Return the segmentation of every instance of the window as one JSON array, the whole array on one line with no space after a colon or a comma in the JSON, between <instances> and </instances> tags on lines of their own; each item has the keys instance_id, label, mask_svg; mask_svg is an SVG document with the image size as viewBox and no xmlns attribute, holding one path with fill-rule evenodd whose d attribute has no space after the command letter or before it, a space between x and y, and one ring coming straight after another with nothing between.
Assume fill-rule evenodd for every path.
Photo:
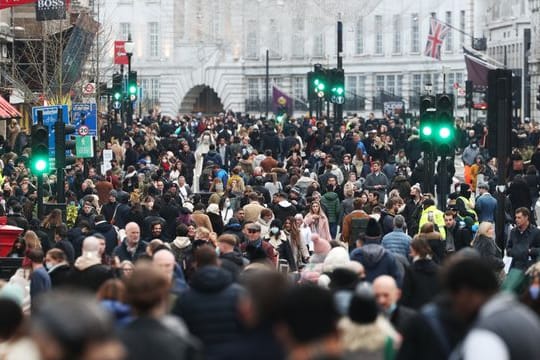
<instances>
[{"instance_id":1,"label":"window","mask_svg":"<svg viewBox=\"0 0 540 360\"><path fill-rule=\"evenodd\" d=\"M149 50L149 56L152 57L158 57L159 55L159 24L156 22L152 22L148 23L148 28Z\"/></svg>"},{"instance_id":2,"label":"window","mask_svg":"<svg viewBox=\"0 0 540 360\"><path fill-rule=\"evenodd\" d=\"M445 39L445 50L450 53L453 49L453 30L451 27ZM452 12L447 10L446 15L446 23L451 26L452 26Z\"/></svg>"},{"instance_id":3,"label":"window","mask_svg":"<svg viewBox=\"0 0 540 360\"><path fill-rule=\"evenodd\" d=\"M366 78L365 76L359 76L358 79L358 83L356 91L357 91L356 94L363 97L365 96Z\"/></svg>"},{"instance_id":4,"label":"window","mask_svg":"<svg viewBox=\"0 0 540 360\"><path fill-rule=\"evenodd\" d=\"M384 90L385 86L385 77L382 75L377 75L376 78L376 91L379 92Z\"/></svg>"},{"instance_id":5,"label":"window","mask_svg":"<svg viewBox=\"0 0 540 360\"><path fill-rule=\"evenodd\" d=\"M323 57L324 55L324 33L320 26L317 26L322 23L322 19L320 18L315 18L314 21L314 28L313 35L314 33L313 46L313 56L316 57Z\"/></svg>"},{"instance_id":6,"label":"window","mask_svg":"<svg viewBox=\"0 0 540 360\"><path fill-rule=\"evenodd\" d=\"M357 94L357 77L355 76L349 76L347 77L346 88L346 92L348 92L352 94Z\"/></svg>"},{"instance_id":7,"label":"window","mask_svg":"<svg viewBox=\"0 0 540 360\"><path fill-rule=\"evenodd\" d=\"M292 47L292 56L298 58L304 57L304 18L294 18L293 21Z\"/></svg>"},{"instance_id":8,"label":"window","mask_svg":"<svg viewBox=\"0 0 540 360\"><path fill-rule=\"evenodd\" d=\"M123 40L127 40L129 35L131 32L131 24L129 23L120 23L119 26L120 31L119 36L119 38Z\"/></svg>"},{"instance_id":9,"label":"window","mask_svg":"<svg viewBox=\"0 0 540 360\"><path fill-rule=\"evenodd\" d=\"M445 91L448 93L453 93L453 86L455 82L455 73L448 73L446 76L446 82Z\"/></svg>"},{"instance_id":10,"label":"window","mask_svg":"<svg viewBox=\"0 0 540 360\"><path fill-rule=\"evenodd\" d=\"M247 27L248 31L246 37L246 57L252 59L257 58L258 54L258 22L255 20L248 20Z\"/></svg>"},{"instance_id":11,"label":"window","mask_svg":"<svg viewBox=\"0 0 540 360\"><path fill-rule=\"evenodd\" d=\"M293 95L295 99L301 99L305 100L307 96L306 95L306 78L302 77L294 77L293 80Z\"/></svg>"},{"instance_id":12,"label":"window","mask_svg":"<svg viewBox=\"0 0 540 360\"><path fill-rule=\"evenodd\" d=\"M411 52L414 53L419 53L419 22L418 13L414 13L412 14L411 15Z\"/></svg>"},{"instance_id":13,"label":"window","mask_svg":"<svg viewBox=\"0 0 540 360\"><path fill-rule=\"evenodd\" d=\"M256 78L249 78L248 81L248 85L247 94L248 100L255 100L259 99L259 90L258 79Z\"/></svg>"},{"instance_id":14,"label":"window","mask_svg":"<svg viewBox=\"0 0 540 360\"><path fill-rule=\"evenodd\" d=\"M363 22L363 18L359 18L357 21L356 28L356 43L355 41L356 54L363 54L364 50L364 33L363 26L364 26Z\"/></svg>"},{"instance_id":15,"label":"window","mask_svg":"<svg viewBox=\"0 0 540 360\"><path fill-rule=\"evenodd\" d=\"M383 31L382 16L380 15L376 15L375 18L375 54L378 55L382 55L383 53Z\"/></svg>"},{"instance_id":16,"label":"window","mask_svg":"<svg viewBox=\"0 0 540 360\"><path fill-rule=\"evenodd\" d=\"M156 101L160 99L160 85L159 78L151 78L150 81L150 88L151 86L150 94L150 98Z\"/></svg>"},{"instance_id":17,"label":"window","mask_svg":"<svg viewBox=\"0 0 540 360\"><path fill-rule=\"evenodd\" d=\"M400 96L402 96L403 92L403 75L398 75L397 77L396 90L395 95Z\"/></svg>"},{"instance_id":18,"label":"window","mask_svg":"<svg viewBox=\"0 0 540 360\"><path fill-rule=\"evenodd\" d=\"M460 13L460 27L459 27L461 31L460 32L460 46L464 45L465 41L465 36L466 18L465 16L466 14L464 10L461 10Z\"/></svg>"},{"instance_id":19,"label":"window","mask_svg":"<svg viewBox=\"0 0 540 360\"><path fill-rule=\"evenodd\" d=\"M281 35L277 20L275 19L270 19L269 34L270 46L269 53L270 57L275 58L281 58Z\"/></svg>"},{"instance_id":20,"label":"window","mask_svg":"<svg viewBox=\"0 0 540 360\"><path fill-rule=\"evenodd\" d=\"M412 77L412 90L414 95L418 95L423 93L422 88L423 87L422 80L422 75L420 74L413 74Z\"/></svg>"},{"instance_id":21,"label":"window","mask_svg":"<svg viewBox=\"0 0 540 360\"><path fill-rule=\"evenodd\" d=\"M388 75L386 78L386 91L391 94L395 94L395 75Z\"/></svg>"},{"instance_id":22,"label":"window","mask_svg":"<svg viewBox=\"0 0 540 360\"><path fill-rule=\"evenodd\" d=\"M401 18L399 14L397 14L393 16L393 53L397 54L402 52L401 51Z\"/></svg>"}]
</instances>

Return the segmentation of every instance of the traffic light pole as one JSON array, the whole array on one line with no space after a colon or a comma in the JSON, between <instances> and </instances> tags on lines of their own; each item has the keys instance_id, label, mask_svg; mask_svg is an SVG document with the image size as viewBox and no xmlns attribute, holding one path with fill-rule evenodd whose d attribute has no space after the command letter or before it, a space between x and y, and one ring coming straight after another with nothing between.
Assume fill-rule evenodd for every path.
<instances>
[{"instance_id":1,"label":"traffic light pole","mask_svg":"<svg viewBox=\"0 0 540 360\"><path fill-rule=\"evenodd\" d=\"M338 21L337 24L337 69L339 70L343 69L343 25L342 21ZM333 136L337 132L343 120L343 104L336 103L334 106L334 121L333 132L334 130Z\"/></svg>"},{"instance_id":2,"label":"traffic light pole","mask_svg":"<svg viewBox=\"0 0 540 360\"><path fill-rule=\"evenodd\" d=\"M58 160L56 166L57 184L56 182L57 188L57 204L65 204L65 187L64 189L65 175L63 165L58 163ZM58 109L57 121L63 125L62 109ZM64 156L66 150L62 148L56 148L56 152L64 152ZM55 136L59 136L57 132L55 132ZM56 157L59 159L61 157ZM56 144L56 138L55 141Z\"/></svg>"},{"instance_id":3,"label":"traffic light pole","mask_svg":"<svg viewBox=\"0 0 540 360\"><path fill-rule=\"evenodd\" d=\"M37 177L37 212L38 218L40 221L43 217L43 207L44 209L43 200L44 195L43 182L43 176L44 175L40 174Z\"/></svg>"}]
</instances>

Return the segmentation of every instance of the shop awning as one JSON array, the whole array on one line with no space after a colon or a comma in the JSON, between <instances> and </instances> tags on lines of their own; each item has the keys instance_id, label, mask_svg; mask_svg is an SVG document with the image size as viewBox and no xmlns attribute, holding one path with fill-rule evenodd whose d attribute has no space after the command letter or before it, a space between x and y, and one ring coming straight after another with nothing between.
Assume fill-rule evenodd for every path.
<instances>
[{"instance_id":1,"label":"shop awning","mask_svg":"<svg viewBox=\"0 0 540 360\"><path fill-rule=\"evenodd\" d=\"M21 113L14 108L9 102L0 96L0 119L5 120L11 119L14 118L20 118L22 117Z\"/></svg>"}]
</instances>

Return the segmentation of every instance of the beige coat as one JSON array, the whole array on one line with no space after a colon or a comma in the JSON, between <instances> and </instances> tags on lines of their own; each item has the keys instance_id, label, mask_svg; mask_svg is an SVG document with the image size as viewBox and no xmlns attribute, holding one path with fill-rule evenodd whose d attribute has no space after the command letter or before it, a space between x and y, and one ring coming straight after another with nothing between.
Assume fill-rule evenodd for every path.
<instances>
[{"instance_id":1,"label":"beige coat","mask_svg":"<svg viewBox=\"0 0 540 360\"><path fill-rule=\"evenodd\" d=\"M245 216L244 218L246 222L255 222L259 219L261 211L265 208L265 207L261 205L257 202L251 202L243 207L244 213L245 211Z\"/></svg>"}]
</instances>

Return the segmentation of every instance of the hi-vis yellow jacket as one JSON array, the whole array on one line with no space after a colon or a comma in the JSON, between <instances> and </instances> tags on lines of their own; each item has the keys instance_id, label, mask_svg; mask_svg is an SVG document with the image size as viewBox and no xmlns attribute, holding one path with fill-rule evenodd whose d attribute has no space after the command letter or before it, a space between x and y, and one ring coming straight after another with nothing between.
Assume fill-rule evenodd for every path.
<instances>
[{"instance_id":1,"label":"hi-vis yellow jacket","mask_svg":"<svg viewBox=\"0 0 540 360\"><path fill-rule=\"evenodd\" d=\"M423 210L419 223L419 229L421 229L422 225L428 222L431 222L435 224L437 228L435 230L441 234L443 240L447 239L446 238L446 232L444 226L445 226L444 219L444 214L441 210L437 209L435 205L433 205Z\"/></svg>"}]
</instances>

